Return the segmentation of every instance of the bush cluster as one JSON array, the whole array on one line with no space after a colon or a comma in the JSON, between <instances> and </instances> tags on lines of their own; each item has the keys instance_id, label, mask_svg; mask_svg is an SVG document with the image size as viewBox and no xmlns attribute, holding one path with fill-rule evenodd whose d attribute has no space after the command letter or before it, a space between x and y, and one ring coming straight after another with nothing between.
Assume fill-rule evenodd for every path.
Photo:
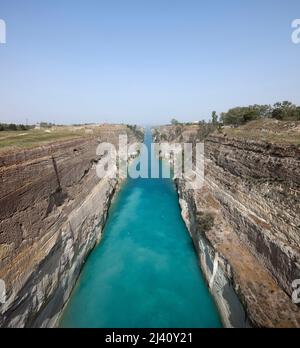
<instances>
[{"instance_id":1,"label":"bush cluster","mask_svg":"<svg viewBox=\"0 0 300 348\"><path fill-rule=\"evenodd\" d=\"M262 118L270 118L280 120L292 121L296 121L300 120L300 107L288 101L278 102L273 105L252 105L245 107L236 107L231 109L225 113L221 113L220 117L220 121L225 125L236 125L236 126L244 124L250 121Z\"/></svg>"}]
</instances>

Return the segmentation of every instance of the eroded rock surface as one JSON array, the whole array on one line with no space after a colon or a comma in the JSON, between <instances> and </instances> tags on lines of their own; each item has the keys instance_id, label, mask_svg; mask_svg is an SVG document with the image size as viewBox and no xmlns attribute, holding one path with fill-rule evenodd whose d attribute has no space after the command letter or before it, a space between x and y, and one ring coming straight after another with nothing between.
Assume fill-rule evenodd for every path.
<instances>
[{"instance_id":1,"label":"eroded rock surface","mask_svg":"<svg viewBox=\"0 0 300 348\"><path fill-rule=\"evenodd\" d=\"M225 326L292 327L300 327L300 309L292 301L292 282L300 277L300 153L299 145L264 141L256 139L229 136L224 132L215 132L205 138L205 185L199 190L189 190L186 180L177 180L180 201L183 217L190 232L199 255L203 271L222 314ZM202 132L195 125L182 127L182 136L174 126L157 128L154 133L158 142L166 141L179 142L181 137L184 141L196 142Z\"/></svg>"},{"instance_id":2,"label":"eroded rock surface","mask_svg":"<svg viewBox=\"0 0 300 348\"><path fill-rule=\"evenodd\" d=\"M108 126L100 131L100 135L65 141L25 150L15 151L0 155L0 279L4 279L6 286L6 302L0 305L0 327L50 327L54 325L74 286L86 257L100 239L109 206L119 183L117 179L99 179L96 174L96 163L100 158L96 154L96 147L101 142L108 142L118 145L119 134L127 134L130 143L141 141L132 130L125 126Z\"/></svg>"}]
</instances>

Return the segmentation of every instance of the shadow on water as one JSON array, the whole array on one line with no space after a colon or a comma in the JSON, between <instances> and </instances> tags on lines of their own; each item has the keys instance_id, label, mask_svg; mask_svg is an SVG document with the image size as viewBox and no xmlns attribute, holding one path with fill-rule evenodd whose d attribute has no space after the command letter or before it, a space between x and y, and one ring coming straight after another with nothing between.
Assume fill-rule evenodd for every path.
<instances>
[{"instance_id":1,"label":"shadow on water","mask_svg":"<svg viewBox=\"0 0 300 348\"><path fill-rule=\"evenodd\" d=\"M60 322L60 327L76 327L135 328L154 327L159 328L222 327L218 312L201 273L193 244L181 216L176 189L171 179L132 179L128 178L111 207L101 243L94 249L87 261ZM148 130L144 141L148 148L151 141L151 134Z\"/></svg>"}]
</instances>

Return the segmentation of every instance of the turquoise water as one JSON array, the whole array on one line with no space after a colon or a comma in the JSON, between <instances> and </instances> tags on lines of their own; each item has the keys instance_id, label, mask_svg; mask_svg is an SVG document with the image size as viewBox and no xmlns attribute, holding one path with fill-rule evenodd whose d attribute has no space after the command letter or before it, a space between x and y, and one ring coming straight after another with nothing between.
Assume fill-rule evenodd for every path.
<instances>
[{"instance_id":1,"label":"turquoise water","mask_svg":"<svg viewBox=\"0 0 300 348\"><path fill-rule=\"evenodd\" d=\"M128 179L112 205L104 231L104 236L101 242L90 255L87 261L60 322L60 327L145 328L163 328L221 327L218 313L199 268L198 261L192 242L181 216L175 187L171 179ZM149 144L151 138L148 132L145 142Z\"/></svg>"}]
</instances>

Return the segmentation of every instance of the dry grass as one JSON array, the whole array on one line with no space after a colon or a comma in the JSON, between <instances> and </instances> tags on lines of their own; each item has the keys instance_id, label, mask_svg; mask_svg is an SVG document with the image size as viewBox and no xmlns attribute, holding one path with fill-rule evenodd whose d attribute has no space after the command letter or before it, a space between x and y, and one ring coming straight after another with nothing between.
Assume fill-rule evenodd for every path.
<instances>
[{"instance_id":1,"label":"dry grass","mask_svg":"<svg viewBox=\"0 0 300 348\"><path fill-rule=\"evenodd\" d=\"M90 136L94 134L94 129L97 127L81 127L65 126L63 127L54 127L50 129L34 129L27 131L4 131L0 132L0 152L8 151L13 149L17 149L30 148L47 144L54 142Z\"/></svg>"},{"instance_id":2,"label":"dry grass","mask_svg":"<svg viewBox=\"0 0 300 348\"><path fill-rule=\"evenodd\" d=\"M126 125L114 124L105 124L101 125L96 125L68 126L54 127L50 129L34 129L27 131L0 131L0 153L14 151L20 149L36 147L60 141L69 140L78 138L101 137L103 136L107 141L114 135L116 131L121 132L129 131Z\"/></svg>"},{"instance_id":3,"label":"dry grass","mask_svg":"<svg viewBox=\"0 0 300 348\"><path fill-rule=\"evenodd\" d=\"M262 119L247 123L246 125L235 128L231 128L227 127L223 129L223 133L227 134L227 136L240 138L252 140L263 141L271 143L286 144L300 146L300 121L291 122L293 121L280 121L269 119Z\"/></svg>"}]
</instances>

